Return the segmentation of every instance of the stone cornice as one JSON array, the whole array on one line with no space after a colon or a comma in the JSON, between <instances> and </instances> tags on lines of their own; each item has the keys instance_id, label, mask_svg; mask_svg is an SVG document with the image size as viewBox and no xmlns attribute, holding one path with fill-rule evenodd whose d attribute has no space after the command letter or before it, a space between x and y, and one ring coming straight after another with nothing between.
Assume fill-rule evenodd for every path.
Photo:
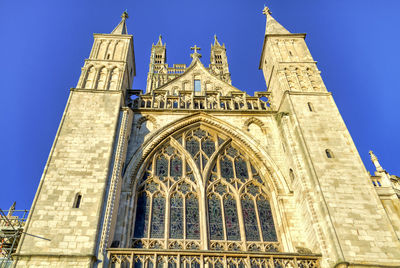
<instances>
[{"instance_id":1,"label":"stone cornice","mask_svg":"<svg viewBox=\"0 0 400 268\"><path fill-rule=\"evenodd\" d=\"M117 38L124 39L133 39L133 35L127 34L122 35L116 34L110 34L98 33L94 33L93 35L95 38L98 37L108 38L113 39Z\"/></svg>"},{"instance_id":2,"label":"stone cornice","mask_svg":"<svg viewBox=\"0 0 400 268\"><path fill-rule=\"evenodd\" d=\"M92 89L88 89L74 88L70 88L70 91L75 92L80 92L97 93L102 93L119 94L123 94L123 90L108 90Z\"/></svg>"},{"instance_id":3,"label":"stone cornice","mask_svg":"<svg viewBox=\"0 0 400 268\"><path fill-rule=\"evenodd\" d=\"M283 95L281 99L280 103L276 112L280 111L283 104L285 100L287 95L300 95L317 96L332 96L332 93L330 92L308 92L294 91L290 91L286 90Z\"/></svg>"}]
</instances>

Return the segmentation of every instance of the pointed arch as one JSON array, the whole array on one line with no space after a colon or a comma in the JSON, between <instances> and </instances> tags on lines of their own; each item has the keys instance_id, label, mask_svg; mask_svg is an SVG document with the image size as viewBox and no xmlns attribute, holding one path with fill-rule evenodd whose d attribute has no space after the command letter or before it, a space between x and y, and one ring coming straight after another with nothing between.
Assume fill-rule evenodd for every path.
<instances>
[{"instance_id":1,"label":"pointed arch","mask_svg":"<svg viewBox=\"0 0 400 268\"><path fill-rule=\"evenodd\" d=\"M152 122L154 129L157 129L158 127L157 122L154 116L150 115L147 115L140 117L137 122L136 125L137 128L140 128L143 123L147 121L148 121Z\"/></svg>"},{"instance_id":2,"label":"pointed arch","mask_svg":"<svg viewBox=\"0 0 400 268\"><path fill-rule=\"evenodd\" d=\"M140 167L144 160L153 149L170 135L186 127L195 125L196 124L203 124L208 127L227 134L241 144L244 151L253 158L255 166L261 172L263 177L269 181L268 183L274 192L278 194L290 194L289 184L278 167L268 153L262 148L244 132L229 124L217 118L202 112L200 112L177 120L174 122L154 131L144 143L137 149L132 158L127 160L128 163L126 171L124 175L124 180L128 185L132 185L133 179L137 174L141 172Z\"/></svg>"},{"instance_id":3,"label":"pointed arch","mask_svg":"<svg viewBox=\"0 0 400 268\"><path fill-rule=\"evenodd\" d=\"M255 117L249 117L244 123L242 129L245 131L249 131L249 127L251 124L255 124L260 127L261 131L265 134L266 130L265 128L265 124L259 119Z\"/></svg>"},{"instance_id":4,"label":"pointed arch","mask_svg":"<svg viewBox=\"0 0 400 268\"><path fill-rule=\"evenodd\" d=\"M198 113L195 121L171 131L168 135L162 136L166 129L156 131L164 138L155 143L153 148L148 151L143 149L143 158L130 183L133 196L141 195L142 187L153 182L165 185L161 200L157 207L166 211L154 210L157 215L163 215L153 224L153 210L151 205L146 228L139 226L138 230L149 230L146 237L133 237L134 243L143 243L145 248L151 248L155 238L159 238L161 247L167 249L175 246L187 250L186 243L193 243L186 234L187 217L181 217L185 213L187 191L194 193L196 203L194 211L199 212L194 216L197 225L201 226L195 239L199 240L197 244L203 249L220 249L229 250L232 245L239 250L250 250L255 246L259 252L272 249L278 250L280 241L286 240L283 230L278 237L275 227L282 219L274 223L274 217L280 212L271 212L271 207L278 210L276 201L272 206L270 202L277 194L277 185L273 185L269 171L260 164L253 156L237 135L232 137L234 128L230 128L229 134L210 123L217 119L210 117L204 120L204 114ZM176 180L173 173L172 155L179 153L181 159L179 173L183 178ZM223 157L229 158L231 164L227 174L221 163ZM133 218L134 223L143 224L144 220L139 215L137 219ZM141 201L137 200L137 211L144 211ZM196 171L194 180L188 175L188 171ZM160 233L152 233L153 228L160 229ZM153 204L153 195L150 195L150 205ZM212 136L212 146L207 141ZM162 189L153 187L155 192ZM145 141L145 146L153 143ZM160 228L160 222L164 223L164 227ZM205 169L211 172L201 172ZM124 232L137 234L131 231ZM157 135L152 137L157 140Z\"/></svg>"}]
</instances>

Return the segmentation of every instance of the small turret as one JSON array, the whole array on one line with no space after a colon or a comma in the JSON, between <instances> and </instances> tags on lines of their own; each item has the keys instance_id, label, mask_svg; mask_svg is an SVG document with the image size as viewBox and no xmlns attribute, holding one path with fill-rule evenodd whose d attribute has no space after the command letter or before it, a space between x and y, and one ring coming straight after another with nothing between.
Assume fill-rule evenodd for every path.
<instances>
[{"instance_id":1,"label":"small turret","mask_svg":"<svg viewBox=\"0 0 400 268\"><path fill-rule=\"evenodd\" d=\"M150 59L149 69L147 81L147 85L146 92L150 92L151 90L156 88L167 82L167 76L166 78L167 73L166 54L166 43L162 41L162 37L160 34L156 45L152 44Z\"/></svg>"},{"instance_id":2,"label":"small turret","mask_svg":"<svg viewBox=\"0 0 400 268\"><path fill-rule=\"evenodd\" d=\"M230 84L231 84L231 76L229 71L229 67L226 54L226 49L225 44L221 45L218 40L216 35L214 35L214 44L211 44L210 66L209 67L213 74L216 75L222 80Z\"/></svg>"}]
</instances>

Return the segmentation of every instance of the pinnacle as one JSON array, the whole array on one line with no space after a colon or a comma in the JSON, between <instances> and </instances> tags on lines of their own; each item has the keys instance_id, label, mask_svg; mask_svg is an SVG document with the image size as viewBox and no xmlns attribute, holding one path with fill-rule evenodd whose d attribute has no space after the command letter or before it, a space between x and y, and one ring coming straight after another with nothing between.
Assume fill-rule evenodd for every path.
<instances>
[{"instance_id":1,"label":"pinnacle","mask_svg":"<svg viewBox=\"0 0 400 268\"><path fill-rule=\"evenodd\" d=\"M162 46L163 45L162 42L162 36L160 33L158 41L156 45L158 46Z\"/></svg>"},{"instance_id":2,"label":"pinnacle","mask_svg":"<svg viewBox=\"0 0 400 268\"><path fill-rule=\"evenodd\" d=\"M126 19L129 18L127 11L125 10L122 15L121 17L122 19L121 21L115 28L111 33L112 34L128 34L127 31L126 23Z\"/></svg>"},{"instance_id":3,"label":"pinnacle","mask_svg":"<svg viewBox=\"0 0 400 268\"><path fill-rule=\"evenodd\" d=\"M221 46L217 38L216 33L214 36L214 47L216 45Z\"/></svg>"},{"instance_id":4,"label":"pinnacle","mask_svg":"<svg viewBox=\"0 0 400 268\"><path fill-rule=\"evenodd\" d=\"M265 34L290 34L290 32L286 29L278 22L271 16L272 12L270 10L267 6L264 6L263 13L265 16L266 14L266 29Z\"/></svg>"}]
</instances>

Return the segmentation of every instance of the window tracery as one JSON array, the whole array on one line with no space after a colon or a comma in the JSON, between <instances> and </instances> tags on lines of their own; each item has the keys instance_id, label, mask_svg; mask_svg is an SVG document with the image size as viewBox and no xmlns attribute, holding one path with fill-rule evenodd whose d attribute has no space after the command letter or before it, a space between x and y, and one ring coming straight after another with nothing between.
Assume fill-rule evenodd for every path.
<instances>
[{"instance_id":1,"label":"window tracery","mask_svg":"<svg viewBox=\"0 0 400 268\"><path fill-rule=\"evenodd\" d=\"M136 215L132 243L132 247L183 249L191 249L210 248L215 250L254 251L279 251L279 245L268 195L262 178L248 156L226 136L198 127L171 137L174 141L168 142L155 151L148 159L147 166L137 187ZM209 241L199 242L203 237L208 237ZM197 176L207 176L206 180ZM201 223L208 225L201 228ZM204 184L204 190L199 188Z\"/></svg>"}]
</instances>

